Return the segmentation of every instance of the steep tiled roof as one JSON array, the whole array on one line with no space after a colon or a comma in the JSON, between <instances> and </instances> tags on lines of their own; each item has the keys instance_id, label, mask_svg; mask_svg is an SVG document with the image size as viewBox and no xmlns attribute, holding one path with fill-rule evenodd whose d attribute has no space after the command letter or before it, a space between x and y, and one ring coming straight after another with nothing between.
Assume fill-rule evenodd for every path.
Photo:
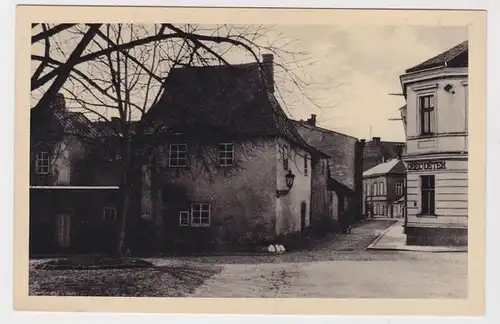
<instances>
[{"instance_id":1,"label":"steep tiled roof","mask_svg":"<svg viewBox=\"0 0 500 324\"><path fill-rule=\"evenodd\" d=\"M464 67L468 66L468 41L464 41L450 49L423 62L411 68L406 70L406 73L414 72L435 67L446 66L460 67Z\"/></svg>"},{"instance_id":2,"label":"steep tiled roof","mask_svg":"<svg viewBox=\"0 0 500 324\"><path fill-rule=\"evenodd\" d=\"M404 173L405 169L404 165L402 161L397 159L393 159L389 161L384 163L381 163L363 172L363 177L373 176L378 175L383 175L393 173Z\"/></svg>"},{"instance_id":3,"label":"steep tiled roof","mask_svg":"<svg viewBox=\"0 0 500 324\"><path fill-rule=\"evenodd\" d=\"M45 131L42 129L53 127L58 127L57 131L65 135L76 135L90 139L100 138L104 135L82 112L76 112L67 110L64 97L62 94L58 94L53 102L47 107L36 107L31 109L31 124L33 129L38 129L35 131ZM54 132L55 128L49 131Z\"/></svg>"},{"instance_id":4,"label":"steep tiled roof","mask_svg":"<svg viewBox=\"0 0 500 324\"><path fill-rule=\"evenodd\" d=\"M352 161L346 161L345 157L350 150L346 150L346 145L352 145L352 150L354 150L354 146L358 139L354 137L320 127L310 125L305 121L292 121L301 135L308 143L310 145L322 151L332 158L332 161L328 162L328 166L331 176L342 182L347 173L349 173L349 168L355 164L354 155ZM342 183L348 187L353 187L355 183Z\"/></svg>"},{"instance_id":5,"label":"steep tiled roof","mask_svg":"<svg viewBox=\"0 0 500 324\"><path fill-rule=\"evenodd\" d=\"M64 110L54 111L54 116L62 128L63 132L68 135L78 135L87 136L91 138L95 138L105 135L97 129L87 117L85 117L83 113L75 112L71 112Z\"/></svg>"},{"instance_id":6,"label":"steep tiled roof","mask_svg":"<svg viewBox=\"0 0 500 324\"><path fill-rule=\"evenodd\" d=\"M201 137L207 134L216 134L233 138L244 138L264 136L281 136L309 150L315 151L299 134L272 93L266 89L259 67L257 63L229 66L216 66L176 68L171 71L164 85L165 91L161 100L150 111L147 118L151 118L155 120L162 119L169 128L185 133L191 133Z\"/></svg>"}]
</instances>

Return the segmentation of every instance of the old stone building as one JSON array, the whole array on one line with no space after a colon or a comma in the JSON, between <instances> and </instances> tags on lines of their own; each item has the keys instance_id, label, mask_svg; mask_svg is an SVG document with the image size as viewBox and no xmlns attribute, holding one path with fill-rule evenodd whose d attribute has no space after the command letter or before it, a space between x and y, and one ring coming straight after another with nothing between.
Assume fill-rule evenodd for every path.
<instances>
[{"instance_id":1,"label":"old stone building","mask_svg":"<svg viewBox=\"0 0 500 324\"><path fill-rule=\"evenodd\" d=\"M405 124L407 143L407 152L403 159L407 165L408 197L407 205L408 215L406 228L407 244L414 245L467 245L468 201L468 42L466 41L430 59L407 70L400 78L407 105L400 110Z\"/></svg>"},{"instance_id":2,"label":"old stone building","mask_svg":"<svg viewBox=\"0 0 500 324\"><path fill-rule=\"evenodd\" d=\"M171 133L158 144L152 164L144 169L142 196L142 213L149 216L154 225L157 248L172 251L209 249L229 250L254 248L262 244L279 241L293 242L289 237L299 237L305 233L310 225L311 177L312 165L311 161L325 155L305 142L287 117L274 95L273 55L264 55L261 67L258 63L243 64L230 67L217 66L178 68L172 70L165 84L166 91L159 103L151 109L148 118L165 125Z\"/></svg>"},{"instance_id":3,"label":"old stone building","mask_svg":"<svg viewBox=\"0 0 500 324\"><path fill-rule=\"evenodd\" d=\"M83 114L67 111L63 95L59 95L50 107L32 108L31 113L30 160L30 253L36 254L59 253L80 253L110 251L114 249L118 214L117 212L118 176L111 157L102 140L106 136L95 128L91 122Z\"/></svg>"},{"instance_id":4,"label":"old stone building","mask_svg":"<svg viewBox=\"0 0 500 324\"><path fill-rule=\"evenodd\" d=\"M328 215L327 218L337 222L343 218L347 218L351 223L359 220L361 215L362 193L362 158L364 142L360 141L354 137L337 132L321 127L316 124L316 115L313 114L307 121L294 121L295 125L300 135L312 146L320 150L328 155L320 165L320 171L323 172L323 168L327 169L329 182L327 194L323 194L325 186L323 182L319 181L314 181L317 177L313 174L312 193L311 203L314 217L320 218ZM319 173L318 178L322 179L323 173ZM323 197L327 199L326 206Z\"/></svg>"}]
</instances>

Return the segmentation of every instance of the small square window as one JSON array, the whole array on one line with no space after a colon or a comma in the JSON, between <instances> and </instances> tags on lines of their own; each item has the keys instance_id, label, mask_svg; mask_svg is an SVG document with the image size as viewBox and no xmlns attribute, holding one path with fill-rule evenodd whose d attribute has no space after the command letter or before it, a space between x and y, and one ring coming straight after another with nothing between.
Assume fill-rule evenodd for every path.
<instances>
[{"instance_id":1,"label":"small square window","mask_svg":"<svg viewBox=\"0 0 500 324\"><path fill-rule=\"evenodd\" d=\"M179 225L185 227L185 226L189 226L189 212L187 211L180 211L179 218Z\"/></svg>"},{"instance_id":2,"label":"small square window","mask_svg":"<svg viewBox=\"0 0 500 324\"><path fill-rule=\"evenodd\" d=\"M191 226L194 227L205 227L210 226L211 210L211 205L207 203L194 203L191 207Z\"/></svg>"},{"instance_id":3,"label":"small square window","mask_svg":"<svg viewBox=\"0 0 500 324\"><path fill-rule=\"evenodd\" d=\"M43 175L48 174L49 172L49 153L47 152L37 152L35 156L35 170L36 174Z\"/></svg>"},{"instance_id":4,"label":"small square window","mask_svg":"<svg viewBox=\"0 0 500 324\"><path fill-rule=\"evenodd\" d=\"M219 145L219 160L220 166L230 166L234 165L234 157L235 153L234 148L234 144L230 143L222 143L220 144Z\"/></svg>"},{"instance_id":5,"label":"small square window","mask_svg":"<svg viewBox=\"0 0 500 324\"><path fill-rule=\"evenodd\" d=\"M170 144L169 147L169 152L168 156L169 166L172 167L186 167L187 165L187 144Z\"/></svg>"}]
</instances>

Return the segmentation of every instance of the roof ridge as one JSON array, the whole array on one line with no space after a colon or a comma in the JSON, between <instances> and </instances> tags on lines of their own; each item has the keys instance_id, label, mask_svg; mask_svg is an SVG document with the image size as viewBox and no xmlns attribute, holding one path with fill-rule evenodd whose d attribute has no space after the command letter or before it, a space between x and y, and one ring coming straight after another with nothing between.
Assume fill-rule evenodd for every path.
<instances>
[{"instance_id":1,"label":"roof ridge","mask_svg":"<svg viewBox=\"0 0 500 324\"><path fill-rule=\"evenodd\" d=\"M360 139L357 137L343 133L323 127L315 125L314 126L307 123L307 121L299 120L300 121L291 119L292 122L298 123L306 127L311 128L317 129L319 131L332 133L345 136L348 137L358 140Z\"/></svg>"},{"instance_id":2,"label":"roof ridge","mask_svg":"<svg viewBox=\"0 0 500 324\"><path fill-rule=\"evenodd\" d=\"M449 62L456 58L463 53L468 50L468 40L464 40L458 44L443 51L425 60L420 63L413 66L405 71L407 73L417 72L422 70L439 67L444 64L446 66L448 62Z\"/></svg>"}]
</instances>

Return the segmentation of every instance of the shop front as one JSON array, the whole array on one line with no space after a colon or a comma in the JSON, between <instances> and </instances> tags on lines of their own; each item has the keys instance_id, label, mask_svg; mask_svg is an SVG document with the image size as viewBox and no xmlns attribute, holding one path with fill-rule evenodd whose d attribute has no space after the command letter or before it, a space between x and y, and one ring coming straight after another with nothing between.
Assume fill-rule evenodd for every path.
<instances>
[{"instance_id":1,"label":"shop front","mask_svg":"<svg viewBox=\"0 0 500 324\"><path fill-rule=\"evenodd\" d=\"M406 227L407 245L456 246L467 246L468 199L467 156L459 155L455 156L436 155L432 157L415 156L406 158L407 169L408 203L407 207L408 215Z\"/></svg>"}]
</instances>

